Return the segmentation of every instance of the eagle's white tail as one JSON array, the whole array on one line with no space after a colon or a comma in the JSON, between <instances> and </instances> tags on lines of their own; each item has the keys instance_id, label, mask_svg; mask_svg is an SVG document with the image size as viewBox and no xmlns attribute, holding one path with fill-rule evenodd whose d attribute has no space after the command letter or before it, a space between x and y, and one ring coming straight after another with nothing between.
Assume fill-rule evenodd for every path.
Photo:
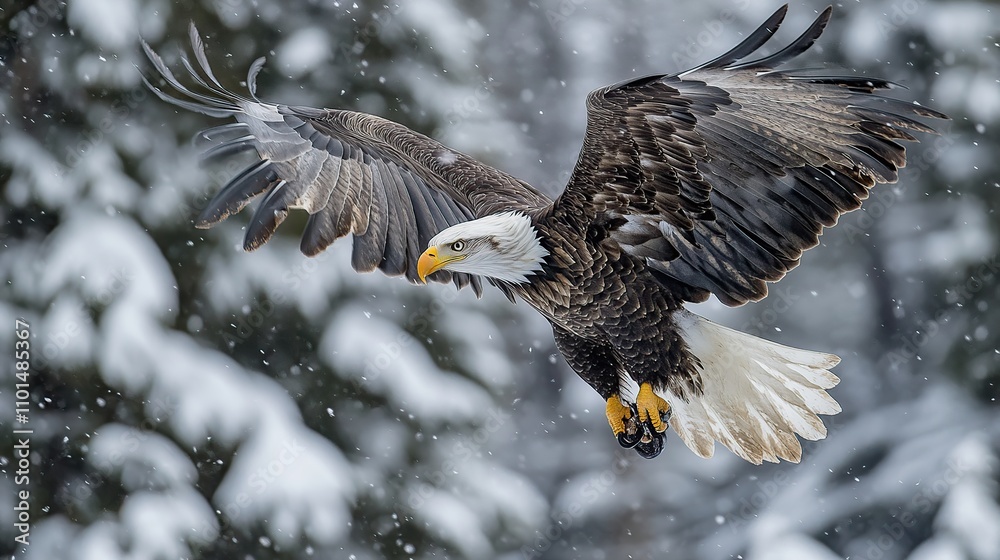
<instances>
[{"instance_id":1,"label":"eagle's white tail","mask_svg":"<svg viewBox=\"0 0 1000 560\"><path fill-rule=\"evenodd\" d=\"M826 437L827 431L818 414L832 415L841 412L841 407L825 390L836 386L840 379L828 370L841 361L835 355L802 350L781 345L718 325L683 309L675 315L690 350L701 361L702 394L687 401L669 391L660 394L671 406L670 425L689 448L701 457L711 457L714 452L714 441L718 440L739 456L757 465L764 460L777 463L780 458L797 463L801 457L801 447L795 433L808 440L818 440Z\"/></svg>"}]
</instances>

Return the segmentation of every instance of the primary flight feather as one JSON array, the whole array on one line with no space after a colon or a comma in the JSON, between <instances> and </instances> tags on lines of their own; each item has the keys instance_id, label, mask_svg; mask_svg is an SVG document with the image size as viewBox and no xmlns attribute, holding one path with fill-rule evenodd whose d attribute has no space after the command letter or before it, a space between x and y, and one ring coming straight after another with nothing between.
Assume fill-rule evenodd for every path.
<instances>
[{"instance_id":1,"label":"primary flight feather","mask_svg":"<svg viewBox=\"0 0 1000 560\"><path fill-rule=\"evenodd\" d=\"M858 208L874 185L895 182L907 159L901 141L916 141L911 132L934 132L916 118L946 118L933 110L874 94L891 84L866 77L819 76L777 69L813 45L830 19L828 7L800 37L771 56L745 61L774 35L788 7L780 8L739 46L711 61L678 74L646 76L593 91L587 98L588 120L582 151L565 191L555 201L526 183L392 121L364 113L274 104L257 99L255 81L264 59L250 66L247 98L225 89L211 71L201 38L192 24L190 38L197 65L182 61L198 90L185 87L147 44L146 53L174 95L146 82L161 99L187 109L238 121L200 132L207 160L252 150L261 158L219 190L195 224L209 228L263 194L247 228L244 245L250 251L267 241L292 208L309 212L300 250L313 256L347 233L353 235L353 268L472 287L480 294L483 277L511 298L521 298L550 321L557 345L571 367L606 400L607 419L619 442L649 458L660 453L668 425L698 456L711 457L717 440L749 462L800 460L799 436L816 441L827 434L819 415L838 414L840 407L827 391L840 381L829 370L840 361L836 356L786 347L711 323L683 308L714 295L731 307L765 297L768 283L781 279L841 214Z\"/></svg>"}]
</instances>

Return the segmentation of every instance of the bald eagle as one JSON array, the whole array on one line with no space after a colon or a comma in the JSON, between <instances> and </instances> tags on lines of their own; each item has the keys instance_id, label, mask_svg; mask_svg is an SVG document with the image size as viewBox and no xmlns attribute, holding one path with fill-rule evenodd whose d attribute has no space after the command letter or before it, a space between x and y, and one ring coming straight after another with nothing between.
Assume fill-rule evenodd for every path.
<instances>
[{"instance_id":1,"label":"bald eagle","mask_svg":"<svg viewBox=\"0 0 1000 560\"><path fill-rule=\"evenodd\" d=\"M685 309L685 302L702 302L713 294L726 305L737 306L766 297L768 282L779 281L843 214L858 208L876 184L896 182L906 151L897 141L916 141L909 131L934 132L914 117L947 118L934 110L874 94L892 84L881 79L821 75L776 69L812 46L831 18L828 7L799 38L770 56L746 60L774 35L786 12L785 5L733 50L684 72L636 78L593 91L587 98L588 121L582 151L565 189L555 200L524 182L394 122L365 113L268 103L257 98L255 80L264 59L253 62L246 81L249 97L225 89L213 73L194 25L189 34L197 66L181 59L198 88L185 87L146 43L145 52L174 95L145 81L160 98L179 107L236 122L208 129L196 136L208 160L254 151L260 159L228 182L197 218L196 227L209 228L263 195L246 229L244 248L251 251L267 241L292 208L309 213L301 241L302 253L315 256L343 235L353 234L352 266L358 271L402 275L414 283L430 280L471 286L480 295L483 277L512 300L520 298L551 322L556 344L570 366L606 401L606 418L619 442L650 458L660 453L669 426L695 454L711 458L716 440L750 463L801 459L799 437L817 441L827 434L820 416L842 411L827 391L840 381L830 370L840 359L834 355L791 348L719 326Z\"/></svg>"}]
</instances>

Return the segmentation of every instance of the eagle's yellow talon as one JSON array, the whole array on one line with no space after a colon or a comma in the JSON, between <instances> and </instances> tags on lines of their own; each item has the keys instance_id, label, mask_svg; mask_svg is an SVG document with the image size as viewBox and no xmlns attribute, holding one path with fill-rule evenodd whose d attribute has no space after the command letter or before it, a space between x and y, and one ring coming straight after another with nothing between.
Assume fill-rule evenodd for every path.
<instances>
[{"instance_id":1,"label":"eagle's yellow talon","mask_svg":"<svg viewBox=\"0 0 1000 560\"><path fill-rule=\"evenodd\" d=\"M608 421L616 437L626 431L624 420L631 418L631 411L629 407L624 405L617 394L607 399L606 414Z\"/></svg>"},{"instance_id":2,"label":"eagle's yellow talon","mask_svg":"<svg viewBox=\"0 0 1000 560\"><path fill-rule=\"evenodd\" d=\"M649 422L656 432L665 432L667 425L663 420L663 416L669 412L669 404L663 399L654 393L651 384L647 383L642 383L636 401L636 405L638 412L638 419L642 422Z\"/></svg>"}]
</instances>

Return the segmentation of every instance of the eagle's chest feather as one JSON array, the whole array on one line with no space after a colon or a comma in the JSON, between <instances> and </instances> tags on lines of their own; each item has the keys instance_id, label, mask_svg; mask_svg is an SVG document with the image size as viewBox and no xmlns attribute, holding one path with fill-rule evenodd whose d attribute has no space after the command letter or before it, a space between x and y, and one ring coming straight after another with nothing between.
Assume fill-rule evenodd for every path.
<instances>
[{"instance_id":1,"label":"eagle's chest feather","mask_svg":"<svg viewBox=\"0 0 1000 560\"><path fill-rule=\"evenodd\" d=\"M540 274L529 277L529 282L515 287L515 293L555 324L579 335L589 337L602 335L601 324L626 315L660 315L681 307L658 282L642 260L623 252L609 239L604 231L589 231L583 235L538 223L537 227L541 241L549 252Z\"/></svg>"}]
</instances>

